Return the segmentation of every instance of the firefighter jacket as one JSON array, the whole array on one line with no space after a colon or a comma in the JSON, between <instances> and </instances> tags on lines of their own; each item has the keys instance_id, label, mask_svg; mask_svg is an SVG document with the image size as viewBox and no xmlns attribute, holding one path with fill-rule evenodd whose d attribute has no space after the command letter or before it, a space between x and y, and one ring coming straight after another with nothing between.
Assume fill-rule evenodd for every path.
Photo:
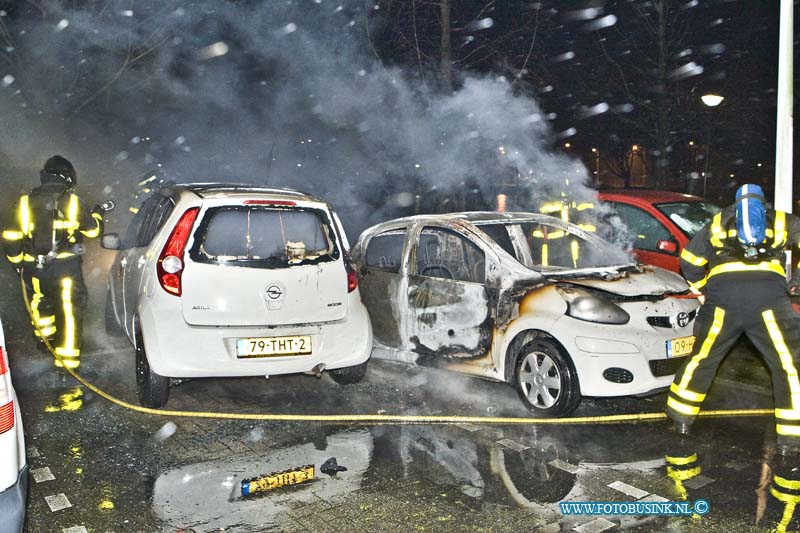
<instances>
[{"instance_id":1,"label":"firefighter jacket","mask_svg":"<svg viewBox=\"0 0 800 533\"><path fill-rule=\"evenodd\" d=\"M735 205L724 209L715 215L709 224L694 236L681 253L681 268L685 278L693 288L706 292L709 284L713 284L716 279L725 279L731 275L741 276L750 273L773 280L778 276L785 278L786 274L784 269L785 257L784 251L800 244L800 218L787 213L770 209L766 211L767 228L765 241L759 245L748 249L737 240ZM800 262L792 280L792 284L800 284Z\"/></svg>"},{"instance_id":2,"label":"firefighter jacket","mask_svg":"<svg viewBox=\"0 0 800 533\"><path fill-rule=\"evenodd\" d=\"M81 255L83 238L94 238L100 235L102 228L102 214L99 209L89 211L74 191L60 183L46 183L36 188L29 194L21 196L15 207L15 222L3 231L2 235L7 258L13 263L39 262L72 258Z\"/></svg>"}]
</instances>

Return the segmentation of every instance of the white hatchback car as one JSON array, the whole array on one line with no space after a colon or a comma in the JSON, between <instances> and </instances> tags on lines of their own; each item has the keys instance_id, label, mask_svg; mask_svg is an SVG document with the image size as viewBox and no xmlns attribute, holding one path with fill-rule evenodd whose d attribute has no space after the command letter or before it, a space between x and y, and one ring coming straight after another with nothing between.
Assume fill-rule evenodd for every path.
<instances>
[{"instance_id":1,"label":"white hatchback car","mask_svg":"<svg viewBox=\"0 0 800 533\"><path fill-rule=\"evenodd\" d=\"M635 264L629 256L607 242L573 224L545 215L491 212L417 216L382 223L363 232L352 251L359 270L362 296L371 316L376 342L372 356L436 367L512 384L527 407L544 416L561 416L575 410L582 396L612 396L641 395L665 389L693 346L692 323L699 305L695 299L685 299L689 288L681 276L663 269Z\"/></svg>"},{"instance_id":2,"label":"white hatchback car","mask_svg":"<svg viewBox=\"0 0 800 533\"><path fill-rule=\"evenodd\" d=\"M16 395L12 384L2 325L0 321L0 516L4 516L2 531L19 532L23 530L25 516L28 481L28 468L25 448L23 427Z\"/></svg>"},{"instance_id":3,"label":"white hatchback car","mask_svg":"<svg viewBox=\"0 0 800 533\"><path fill-rule=\"evenodd\" d=\"M348 244L339 219L326 202L298 191L229 184L163 185L144 202L122 239L115 234L103 235L102 246L119 250L109 273L106 319L107 330L123 330L135 347L139 402L148 407L161 407L168 401L171 378L224 377L328 372L337 383L353 383L363 378L372 346L371 324L359 295L357 275L348 258Z\"/></svg>"}]
</instances>

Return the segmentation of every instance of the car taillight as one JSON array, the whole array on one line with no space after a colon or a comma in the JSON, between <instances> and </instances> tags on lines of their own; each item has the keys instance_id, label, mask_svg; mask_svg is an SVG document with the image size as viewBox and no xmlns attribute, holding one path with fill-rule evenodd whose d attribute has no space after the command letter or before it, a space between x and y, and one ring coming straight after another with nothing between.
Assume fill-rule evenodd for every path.
<instances>
[{"instance_id":1,"label":"car taillight","mask_svg":"<svg viewBox=\"0 0 800 533\"><path fill-rule=\"evenodd\" d=\"M162 288L169 293L177 296L181 296L181 276L184 266L184 250L200 207L194 207L185 211L173 229L159 257L157 264L157 275Z\"/></svg>"},{"instance_id":2,"label":"car taillight","mask_svg":"<svg viewBox=\"0 0 800 533\"><path fill-rule=\"evenodd\" d=\"M348 293L353 292L358 286L358 277L357 273L355 269L349 261L345 261L345 267L347 275L347 283Z\"/></svg>"},{"instance_id":3,"label":"car taillight","mask_svg":"<svg viewBox=\"0 0 800 533\"><path fill-rule=\"evenodd\" d=\"M14 404L10 394L10 385L8 377L8 364L4 349L0 345L0 434L7 432L13 428L15 423Z\"/></svg>"}]
</instances>

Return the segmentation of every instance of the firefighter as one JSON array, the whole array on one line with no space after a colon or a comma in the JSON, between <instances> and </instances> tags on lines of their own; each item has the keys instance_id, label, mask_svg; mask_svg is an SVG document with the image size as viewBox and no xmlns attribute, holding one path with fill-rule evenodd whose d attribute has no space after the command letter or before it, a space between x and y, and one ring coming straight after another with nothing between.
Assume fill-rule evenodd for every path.
<instances>
[{"instance_id":1,"label":"firefighter","mask_svg":"<svg viewBox=\"0 0 800 533\"><path fill-rule=\"evenodd\" d=\"M797 369L797 355L800 348L800 317L792 309L788 295L800 292L800 270L796 270L787 290L785 268L785 249L800 242L800 219L791 214L767 208L763 192L759 186L747 183L737 190L735 203L721 211L690 241L681 254L681 268L693 292L697 294L702 304L694 325L695 342L692 353L678 371L670 388L666 409L679 433L686 434L698 413L721 361L742 334L746 334L762 355L772 375L778 452L783 455L800 452L800 380Z\"/></svg>"},{"instance_id":2,"label":"firefighter","mask_svg":"<svg viewBox=\"0 0 800 533\"><path fill-rule=\"evenodd\" d=\"M75 190L76 174L71 162L59 155L55 155L46 161L40 173L41 185L20 197L15 209L15 224L2 232L7 258L21 275L26 288L36 336L48 340L61 360L56 359L56 366L78 367L81 347L81 331L87 295L82 273L83 238L97 238L102 230L103 212L114 207L111 201L88 212Z\"/></svg>"}]
</instances>

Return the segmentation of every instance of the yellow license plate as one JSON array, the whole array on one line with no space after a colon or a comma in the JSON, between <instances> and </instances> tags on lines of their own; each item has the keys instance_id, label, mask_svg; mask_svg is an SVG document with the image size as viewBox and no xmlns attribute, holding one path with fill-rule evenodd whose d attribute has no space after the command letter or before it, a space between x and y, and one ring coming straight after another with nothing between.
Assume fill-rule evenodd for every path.
<instances>
[{"instance_id":1,"label":"yellow license plate","mask_svg":"<svg viewBox=\"0 0 800 533\"><path fill-rule=\"evenodd\" d=\"M237 357L241 358L254 357L265 357L291 355L299 355L312 353L312 349L311 336L286 336L282 337L252 338L237 339L236 346Z\"/></svg>"},{"instance_id":2,"label":"yellow license plate","mask_svg":"<svg viewBox=\"0 0 800 533\"><path fill-rule=\"evenodd\" d=\"M242 480L241 485L242 495L245 496L255 493L268 491L288 485L296 485L315 479L315 469L314 465L307 465L302 467L292 469L246 480Z\"/></svg>"},{"instance_id":3,"label":"yellow license plate","mask_svg":"<svg viewBox=\"0 0 800 533\"><path fill-rule=\"evenodd\" d=\"M670 340L666 342L667 358L689 355L692 351L695 340L695 336L688 336Z\"/></svg>"}]
</instances>

